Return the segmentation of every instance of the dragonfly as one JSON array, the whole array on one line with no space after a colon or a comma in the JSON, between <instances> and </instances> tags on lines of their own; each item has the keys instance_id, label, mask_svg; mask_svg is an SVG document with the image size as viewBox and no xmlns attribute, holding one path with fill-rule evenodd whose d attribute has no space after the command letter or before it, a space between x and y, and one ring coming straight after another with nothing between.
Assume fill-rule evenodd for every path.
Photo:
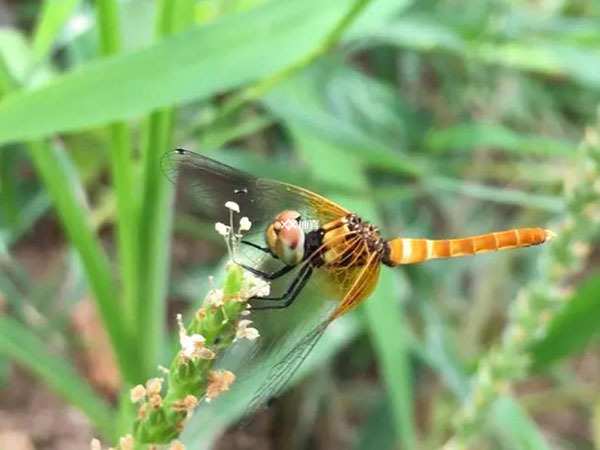
<instances>
[{"instance_id":1,"label":"dragonfly","mask_svg":"<svg viewBox=\"0 0 600 450\"><path fill-rule=\"evenodd\" d=\"M251 299L251 311L270 310L285 311L294 305L296 301L313 279L319 279L328 289L318 287L316 291L327 297L329 307L320 309L315 325L294 340L287 351L272 368L266 380L253 399L251 408L265 403L280 392L285 384L306 358L330 324L362 303L375 289L382 266L394 267L425 262L430 260L468 256L500 250L522 248L547 242L554 235L551 231L541 228L521 228L451 239L434 239L403 237L384 238L378 227L327 198L304 188L269 179L259 178L197 153L183 149L177 149L165 154L163 165L168 177L180 187L188 208L215 222L228 222L230 212L222 206L230 200L238 204L242 214L248 217L252 223L252 236L244 236L242 244L263 255L262 262L255 265L240 263L245 269L270 282L286 278L281 294Z\"/></svg>"}]
</instances>

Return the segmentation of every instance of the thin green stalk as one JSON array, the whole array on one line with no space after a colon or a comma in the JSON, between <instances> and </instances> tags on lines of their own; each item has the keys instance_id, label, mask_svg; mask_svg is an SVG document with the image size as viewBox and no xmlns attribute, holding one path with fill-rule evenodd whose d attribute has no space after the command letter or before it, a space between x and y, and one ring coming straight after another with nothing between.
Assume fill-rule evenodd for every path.
<instances>
[{"instance_id":1,"label":"thin green stalk","mask_svg":"<svg viewBox=\"0 0 600 450\"><path fill-rule=\"evenodd\" d=\"M110 269L109 263L94 234L85 214L85 208L77 197L78 194L69 181L68 169L64 166L67 162L64 154L58 152L43 141L36 141L26 144L38 172L44 181L45 186L53 200L56 210L70 241L77 251L83 263L96 303L109 337L123 375L127 379L133 379L136 372L136 366L130 356L129 347L129 341Z\"/></svg>"},{"instance_id":2,"label":"thin green stalk","mask_svg":"<svg viewBox=\"0 0 600 450\"><path fill-rule=\"evenodd\" d=\"M170 146L171 138L172 111L164 110L152 113L149 119L144 156L143 183L143 196L139 232L140 246L141 280L137 306L138 332L140 339L139 347L142 351L141 355L143 372L148 375L159 361L165 336L164 321L167 269L165 263L168 259L169 234L170 230L170 206L171 190L160 168L160 158Z\"/></svg>"},{"instance_id":3,"label":"thin green stalk","mask_svg":"<svg viewBox=\"0 0 600 450\"><path fill-rule=\"evenodd\" d=\"M160 159L171 146L173 109L152 112L148 119L143 154L142 202L139 225L138 250L140 266L139 279L139 287L136 306L137 332L141 357L141 366L144 373L150 374L160 359L165 334L164 325L167 271L164 262L168 260L169 238L171 222L170 205L172 189L161 170ZM157 6L157 14L156 33L159 38L191 25L192 18L190 0L161 0Z\"/></svg>"},{"instance_id":4,"label":"thin green stalk","mask_svg":"<svg viewBox=\"0 0 600 450\"><path fill-rule=\"evenodd\" d=\"M131 137L129 129L125 122L110 124L110 145L111 171L117 203L117 224L119 255L122 276L121 281L123 285L123 302L125 314L125 322L129 333L132 337L136 335L136 305L138 294L138 262L137 207L134 185L133 154L131 146ZM98 14L98 24L102 51L104 55L110 55L118 53L121 47L118 16L118 6L114 0L98 0L96 5ZM132 345L134 340L130 339Z\"/></svg>"},{"instance_id":5,"label":"thin green stalk","mask_svg":"<svg viewBox=\"0 0 600 450\"><path fill-rule=\"evenodd\" d=\"M94 299L108 333L114 351L124 377L128 379L132 376L136 369L130 358L128 341L123 325L117 296L108 261L87 219L85 207L80 200L80 185L74 181L70 175L73 171L67 166L68 162L63 153L58 152L43 141L34 141L26 144L35 165L53 201L57 213L69 239L76 250L84 265L90 286L94 294ZM4 60L0 57L0 80L15 79L11 76ZM0 90L5 93L19 84L18 80L13 86L6 84L0 85Z\"/></svg>"}]
</instances>

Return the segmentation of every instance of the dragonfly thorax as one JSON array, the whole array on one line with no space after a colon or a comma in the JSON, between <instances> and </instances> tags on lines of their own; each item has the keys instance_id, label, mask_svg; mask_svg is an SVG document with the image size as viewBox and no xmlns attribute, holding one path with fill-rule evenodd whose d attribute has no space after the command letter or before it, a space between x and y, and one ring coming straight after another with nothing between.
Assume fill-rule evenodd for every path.
<instances>
[{"instance_id":1,"label":"dragonfly thorax","mask_svg":"<svg viewBox=\"0 0 600 450\"><path fill-rule=\"evenodd\" d=\"M369 222L363 221L361 217L355 214L349 214L346 219L348 224L348 229L352 232L356 232L358 236L360 236L371 252L381 253L385 251L385 241L381 236L378 227L377 227Z\"/></svg>"},{"instance_id":2,"label":"dragonfly thorax","mask_svg":"<svg viewBox=\"0 0 600 450\"><path fill-rule=\"evenodd\" d=\"M300 224L300 215L297 211L285 210L278 214L275 219L268 227L266 233L266 239L270 252L288 266L294 266L300 263L304 259L305 245L305 233Z\"/></svg>"}]
</instances>

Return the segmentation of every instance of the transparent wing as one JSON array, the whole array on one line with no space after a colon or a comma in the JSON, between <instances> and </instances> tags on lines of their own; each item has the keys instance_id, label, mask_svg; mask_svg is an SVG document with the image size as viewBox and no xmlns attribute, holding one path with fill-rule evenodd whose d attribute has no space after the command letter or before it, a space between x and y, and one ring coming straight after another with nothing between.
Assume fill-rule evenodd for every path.
<instances>
[{"instance_id":1,"label":"transparent wing","mask_svg":"<svg viewBox=\"0 0 600 450\"><path fill-rule=\"evenodd\" d=\"M241 215L246 216L253 222L252 231L264 231L265 225L271 222L279 212L288 209L299 211L304 220L316 220L321 224L338 217L348 214L347 210L320 195L299 187L276 181L258 178L197 153L181 149L177 149L167 153L163 158L161 165L166 176L177 185L178 200L186 210L205 219L215 222L229 223L229 212L223 205L228 201L235 201L240 207Z\"/></svg>"},{"instance_id":2,"label":"transparent wing","mask_svg":"<svg viewBox=\"0 0 600 450\"><path fill-rule=\"evenodd\" d=\"M336 318L344 314L367 298L377 284L380 267L380 259L378 255L373 253L364 265L355 267L324 271L322 275L329 279L328 283L333 283L332 297L341 296L341 300L335 303L335 307L328 310L322 309L322 313L315 326L313 321L313 326L305 333L296 335L296 339L284 354L280 356L277 363L273 365L266 380L256 392L248 408L246 416L267 402L271 398L278 395L318 342L329 324Z\"/></svg>"}]
</instances>

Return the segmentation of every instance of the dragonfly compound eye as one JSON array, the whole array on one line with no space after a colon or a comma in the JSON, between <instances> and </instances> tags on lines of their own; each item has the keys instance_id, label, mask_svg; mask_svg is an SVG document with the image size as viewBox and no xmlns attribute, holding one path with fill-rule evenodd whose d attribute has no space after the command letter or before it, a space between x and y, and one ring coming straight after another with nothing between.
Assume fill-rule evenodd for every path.
<instances>
[{"instance_id":1,"label":"dragonfly compound eye","mask_svg":"<svg viewBox=\"0 0 600 450\"><path fill-rule=\"evenodd\" d=\"M288 211L287 210L278 214L267 230L266 240L271 252L284 263L291 266L298 264L303 260L304 256L305 233L299 221L300 214L295 211Z\"/></svg>"}]
</instances>

